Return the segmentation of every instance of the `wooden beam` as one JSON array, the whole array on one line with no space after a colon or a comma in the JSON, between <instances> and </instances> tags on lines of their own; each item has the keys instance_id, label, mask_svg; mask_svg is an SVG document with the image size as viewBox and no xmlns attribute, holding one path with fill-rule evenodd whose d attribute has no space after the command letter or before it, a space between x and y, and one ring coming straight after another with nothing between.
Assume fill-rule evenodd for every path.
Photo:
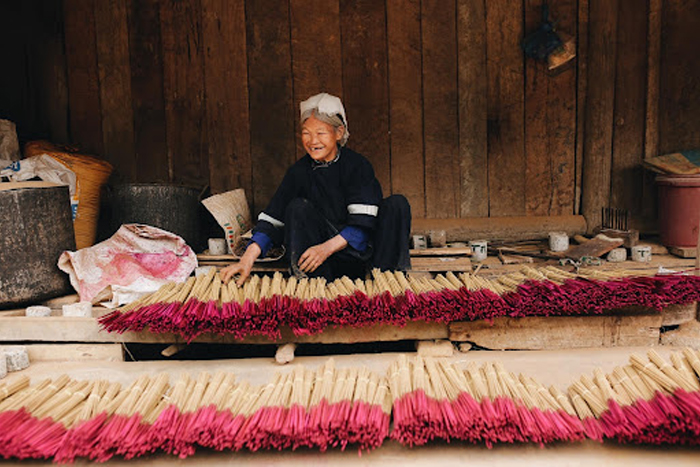
<instances>
[{"instance_id":1,"label":"wooden beam","mask_svg":"<svg viewBox=\"0 0 700 467\"><path fill-rule=\"evenodd\" d=\"M455 271L466 272L471 271L471 260L467 257L413 257L411 260L411 271L419 271L440 272Z\"/></svg>"},{"instance_id":2,"label":"wooden beam","mask_svg":"<svg viewBox=\"0 0 700 467\"><path fill-rule=\"evenodd\" d=\"M528 350L623 346L649 346L658 344L662 317L660 313L632 316L593 316L557 317L497 318L492 325L484 321L451 323L449 339L453 341L467 341L488 349L512 350L517 349Z\"/></svg>"},{"instance_id":3,"label":"wooden beam","mask_svg":"<svg viewBox=\"0 0 700 467\"><path fill-rule=\"evenodd\" d=\"M586 233L586 223L583 216L538 216L474 218L448 219L424 219L414 218L412 222L412 233L427 235L427 231L440 229L446 231L448 241L459 241L479 239L498 240L523 240L547 238L548 231L563 231L570 235Z\"/></svg>"},{"instance_id":4,"label":"wooden beam","mask_svg":"<svg viewBox=\"0 0 700 467\"><path fill-rule=\"evenodd\" d=\"M672 305L664 309L662 313L662 326L671 326L683 324L697 319L698 304L695 301L694 303L678 305Z\"/></svg>"},{"instance_id":5,"label":"wooden beam","mask_svg":"<svg viewBox=\"0 0 700 467\"><path fill-rule=\"evenodd\" d=\"M100 330L99 324L95 318L81 318L57 317L43 318L21 317L0 317L0 342L36 341L41 342L92 342L159 343L168 344L185 342L182 337L171 333L155 334L145 331L141 332L109 333ZM277 344L290 342L303 343L349 343L412 340L446 339L448 334L447 325L440 323L410 322L402 327L387 325L375 325L363 327L330 327L321 333L308 336L295 336L289 328L283 327L281 340L273 340L260 336L253 336L238 340L229 335L201 335L192 342L199 343L254 344Z\"/></svg>"},{"instance_id":6,"label":"wooden beam","mask_svg":"<svg viewBox=\"0 0 700 467\"><path fill-rule=\"evenodd\" d=\"M91 361L95 360L118 361L123 361L122 345L117 343L111 344L101 344L91 343L89 344L30 344L26 345L27 350L29 357L31 363L42 361Z\"/></svg>"}]
</instances>

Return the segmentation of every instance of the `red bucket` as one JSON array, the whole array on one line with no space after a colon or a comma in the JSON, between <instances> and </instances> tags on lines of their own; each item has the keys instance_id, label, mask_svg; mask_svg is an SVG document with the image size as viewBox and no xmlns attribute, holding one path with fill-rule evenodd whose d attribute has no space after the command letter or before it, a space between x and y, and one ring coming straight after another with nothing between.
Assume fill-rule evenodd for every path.
<instances>
[{"instance_id":1,"label":"red bucket","mask_svg":"<svg viewBox=\"0 0 700 467\"><path fill-rule=\"evenodd\" d=\"M682 247L696 247L698 239L698 226L700 222L700 175L658 175L656 179L659 195L659 221L661 241L665 246Z\"/></svg>"}]
</instances>

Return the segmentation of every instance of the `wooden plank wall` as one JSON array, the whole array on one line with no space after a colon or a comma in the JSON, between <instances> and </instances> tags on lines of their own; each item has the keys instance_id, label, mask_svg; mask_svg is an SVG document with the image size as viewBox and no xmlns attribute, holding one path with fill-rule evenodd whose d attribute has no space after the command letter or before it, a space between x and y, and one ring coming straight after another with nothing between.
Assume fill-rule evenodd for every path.
<instances>
[{"instance_id":1,"label":"wooden plank wall","mask_svg":"<svg viewBox=\"0 0 700 467\"><path fill-rule=\"evenodd\" d=\"M17 120L22 138L41 137L75 144L110 161L116 168L116 181L169 182L211 187L212 193L243 187L255 212L263 209L290 163L303 154L298 139L298 103L310 95L324 90L342 97L348 113L351 147L370 158L385 192L406 194L416 217L447 217L585 214L591 228L599 224L602 206L630 208L635 224L646 226L654 216L654 180L638 167L644 157L685 147L700 147L699 127L700 67L694 57L694 35L700 26L700 0L549 0L550 13L560 32L576 38L578 58L574 65L554 75L543 64L524 57L519 46L524 35L539 25L543 0L385 0L248 0L239 3L222 0L30 0L2 4L0 18L22 18L5 26L22 37L26 47L10 51L14 72L1 74L0 114ZM40 22L42 33L33 37L17 26Z\"/></svg>"}]
</instances>

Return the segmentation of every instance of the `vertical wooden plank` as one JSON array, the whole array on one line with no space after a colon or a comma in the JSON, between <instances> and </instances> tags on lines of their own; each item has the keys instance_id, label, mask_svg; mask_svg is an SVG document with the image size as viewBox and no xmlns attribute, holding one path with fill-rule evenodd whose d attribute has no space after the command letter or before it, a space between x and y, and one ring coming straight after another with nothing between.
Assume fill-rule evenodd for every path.
<instances>
[{"instance_id":1,"label":"vertical wooden plank","mask_svg":"<svg viewBox=\"0 0 700 467\"><path fill-rule=\"evenodd\" d=\"M341 53L339 0L290 0L292 63L295 116L297 133L300 133L298 106L300 102L317 93L324 92L343 98ZM299 138L297 138L297 158L305 154ZM350 120L347 125L353 126ZM348 109L345 105L347 115Z\"/></svg>"},{"instance_id":2,"label":"vertical wooden plank","mask_svg":"<svg viewBox=\"0 0 700 467\"><path fill-rule=\"evenodd\" d=\"M49 28L46 39L42 42L41 47L44 58L42 65L43 70L39 78L43 100L43 108L47 116L49 128L49 136L53 142L68 143L68 91L66 61L64 41L64 24L62 8L62 4L49 3L42 3L44 11L47 16Z\"/></svg>"},{"instance_id":3,"label":"vertical wooden plank","mask_svg":"<svg viewBox=\"0 0 700 467\"><path fill-rule=\"evenodd\" d=\"M422 102L421 44L420 23L421 14L420 0L387 1L388 68L391 155L392 193L402 193L409 200L413 217L425 217L425 190L423 144L423 135Z\"/></svg>"},{"instance_id":4,"label":"vertical wooden plank","mask_svg":"<svg viewBox=\"0 0 700 467\"><path fill-rule=\"evenodd\" d=\"M253 185L252 195L253 209L255 213L265 208L282 179L287 168L295 159L295 131L294 122L298 107L292 105L291 53L290 48L290 22L288 1L281 2L274 0L257 0L246 3L250 113L251 150Z\"/></svg>"},{"instance_id":5,"label":"vertical wooden plank","mask_svg":"<svg viewBox=\"0 0 700 467\"><path fill-rule=\"evenodd\" d=\"M574 214L576 108L576 69L570 68L555 75L547 71L547 62L527 58L525 72L525 127L526 181L526 214L540 216ZM557 30L561 37L576 35L577 0L559 0L549 3L550 20L555 21ZM525 15L526 33L533 31L541 24L543 0L526 0Z\"/></svg>"},{"instance_id":6,"label":"vertical wooden plank","mask_svg":"<svg viewBox=\"0 0 700 467\"><path fill-rule=\"evenodd\" d=\"M644 139L645 158L649 158L658 155L658 147L659 143L658 139L659 83L661 44L661 34L662 0L648 0L648 26L647 49L647 86L645 140Z\"/></svg>"},{"instance_id":7,"label":"vertical wooden plank","mask_svg":"<svg viewBox=\"0 0 700 467\"><path fill-rule=\"evenodd\" d=\"M648 158L659 155L659 108L661 43L662 11L662 0L648 0L649 10L648 14L647 61L647 86L644 148L644 157ZM655 218L657 214L657 190L654 182L655 174L650 171L645 171L644 175L642 201L642 215L646 218Z\"/></svg>"},{"instance_id":8,"label":"vertical wooden plank","mask_svg":"<svg viewBox=\"0 0 700 467\"><path fill-rule=\"evenodd\" d=\"M629 209L633 218L641 216L641 197L644 174L641 164L644 157L644 146L646 107L647 39L647 23L648 19L646 3L638 0L619 0L616 64L615 78L616 84L614 98L614 122L612 162L612 183L610 204L615 207Z\"/></svg>"},{"instance_id":9,"label":"vertical wooden plank","mask_svg":"<svg viewBox=\"0 0 700 467\"><path fill-rule=\"evenodd\" d=\"M584 152L585 119L587 104L588 60L589 28L589 0L578 0L577 56L577 85L576 108L576 150L575 157L576 161L575 178L575 187L574 214L579 214L583 211L581 210L582 196L582 179Z\"/></svg>"},{"instance_id":10,"label":"vertical wooden plank","mask_svg":"<svg viewBox=\"0 0 700 467\"><path fill-rule=\"evenodd\" d=\"M487 112L486 47L486 29L485 0L458 0L457 11L458 46L459 130L459 155L461 180L460 217L488 217L488 175Z\"/></svg>"},{"instance_id":11,"label":"vertical wooden plank","mask_svg":"<svg viewBox=\"0 0 700 467\"><path fill-rule=\"evenodd\" d=\"M94 9L94 0L64 0L65 40L69 95L70 138L72 142L78 144L84 151L98 155L103 153L103 146L99 84L97 65L96 43Z\"/></svg>"},{"instance_id":12,"label":"vertical wooden plank","mask_svg":"<svg viewBox=\"0 0 700 467\"><path fill-rule=\"evenodd\" d=\"M582 211L590 231L601 225L601 209L609 204L610 198L612 138L615 85L615 76L618 0L590 0L588 79L587 100L585 118L584 152L582 188Z\"/></svg>"},{"instance_id":13,"label":"vertical wooden plank","mask_svg":"<svg viewBox=\"0 0 700 467\"><path fill-rule=\"evenodd\" d=\"M98 70L100 85L101 117L105 159L114 166L117 179L133 179L137 168L135 159L134 148L133 114L131 99L131 75L129 59L129 41L125 0L103 0L95 2L95 18Z\"/></svg>"},{"instance_id":14,"label":"vertical wooden plank","mask_svg":"<svg viewBox=\"0 0 700 467\"><path fill-rule=\"evenodd\" d=\"M700 147L700 104L700 61L695 58L697 54L698 18L700 18L700 0L674 1L663 1L662 12L662 24L659 111L659 152L663 154L680 150Z\"/></svg>"},{"instance_id":15,"label":"vertical wooden plank","mask_svg":"<svg viewBox=\"0 0 700 467\"><path fill-rule=\"evenodd\" d=\"M340 5L342 48L342 74L344 102L351 136L348 146L364 155L371 161L378 179L386 196L391 190L391 161L389 143L389 117L387 65L386 9L384 3L373 0L341 0Z\"/></svg>"},{"instance_id":16,"label":"vertical wooden plank","mask_svg":"<svg viewBox=\"0 0 700 467\"><path fill-rule=\"evenodd\" d=\"M207 126L209 137L209 147L210 184L212 193L218 193L241 187L250 199L252 186L248 89L248 80L245 20L245 6L243 2L228 2L224 0L202 0L205 79Z\"/></svg>"},{"instance_id":17,"label":"vertical wooden plank","mask_svg":"<svg viewBox=\"0 0 700 467\"><path fill-rule=\"evenodd\" d=\"M525 215L525 186L526 164L524 150L524 60L520 45L523 34L523 16L522 3L505 0L488 0L486 4L487 29L488 123L488 165L490 217Z\"/></svg>"},{"instance_id":18,"label":"vertical wooden plank","mask_svg":"<svg viewBox=\"0 0 700 467\"><path fill-rule=\"evenodd\" d=\"M456 20L456 4L455 0L440 2L423 2L421 6L422 12L421 20L423 48L423 108L424 130L426 197L426 213L428 218L443 218L458 217L460 209L460 186L458 112Z\"/></svg>"},{"instance_id":19,"label":"vertical wooden plank","mask_svg":"<svg viewBox=\"0 0 700 467\"><path fill-rule=\"evenodd\" d=\"M0 12L0 17L26 31L23 38L18 32L11 30L12 24L0 24L0 35L6 35L0 39L5 43L12 42L14 46L5 48L4 64L9 73L3 73L0 80L11 78L25 83L28 90L27 96L17 95L21 105L31 111L33 117L30 125L20 123L19 127L29 130L32 138L46 138L61 143L68 143L68 94L65 57L62 2L44 2L37 0L21 2L23 18L19 19L5 11ZM22 67L11 64L8 55L14 49L25 54L26 66ZM10 93L17 94L20 88L9 83L1 82L0 89ZM9 102L0 96L0 114L9 111ZM26 70L26 75L18 73L19 70ZM29 23L33 24L30 30L25 26ZM19 45L23 40L27 47ZM0 118L10 117L6 115Z\"/></svg>"},{"instance_id":20,"label":"vertical wooden plank","mask_svg":"<svg viewBox=\"0 0 700 467\"><path fill-rule=\"evenodd\" d=\"M7 44L2 50L2 59L3 67L0 73L0 118L9 120L15 123L19 140L32 137L34 125L31 104L33 87L31 83L32 57L27 52L32 40L30 33L24 25L29 19L36 21L32 16L32 4L28 2L5 2L0 5L0 38L3 44Z\"/></svg>"},{"instance_id":21,"label":"vertical wooden plank","mask_svg":"<svg viewBox=\"0 0 700 467\"><path fill-rule=\"evenodd\" d=\"M203 45L201 39L201 6L199 0L162 0L160 9L162 32L163 62L167 146L170 169L170 177L173 182L197 186L206 186L209 180L207 139L204 99Z\"/></svg>"},{"instance_id":22,"label":"vertical wooden plank","mask_svg":"<svg viewBox=\"0 0 700 467\"><path fill-rule=\"evenodd\" d=\"M166 182L170 180L167 150L164 95L163 90L163 58L162 54L159 0L128 0L129 45L135 154L135 163L133 181L144 182Z\"/></svg>"}]
</instances>

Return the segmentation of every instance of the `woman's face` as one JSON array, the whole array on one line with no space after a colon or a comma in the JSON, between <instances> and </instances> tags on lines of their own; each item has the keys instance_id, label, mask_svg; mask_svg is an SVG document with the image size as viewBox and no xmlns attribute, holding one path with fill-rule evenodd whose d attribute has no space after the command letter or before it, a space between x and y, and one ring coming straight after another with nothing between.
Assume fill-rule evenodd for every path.
<instances>
[{"instance_id":1,"label":"woman's face","mask_svg":"<svg viewBox=\"0 0 700 467\"><path fill-rule=\"evenodd\" d=\"M330 162L336 157L337 151L337 144L341 139L344 133L344 128L340 126L337 130L333 126L319 120L312 115L303 123L301 135L303 145L308 154L317 162Z\"/></svg>"}]
</instances>

